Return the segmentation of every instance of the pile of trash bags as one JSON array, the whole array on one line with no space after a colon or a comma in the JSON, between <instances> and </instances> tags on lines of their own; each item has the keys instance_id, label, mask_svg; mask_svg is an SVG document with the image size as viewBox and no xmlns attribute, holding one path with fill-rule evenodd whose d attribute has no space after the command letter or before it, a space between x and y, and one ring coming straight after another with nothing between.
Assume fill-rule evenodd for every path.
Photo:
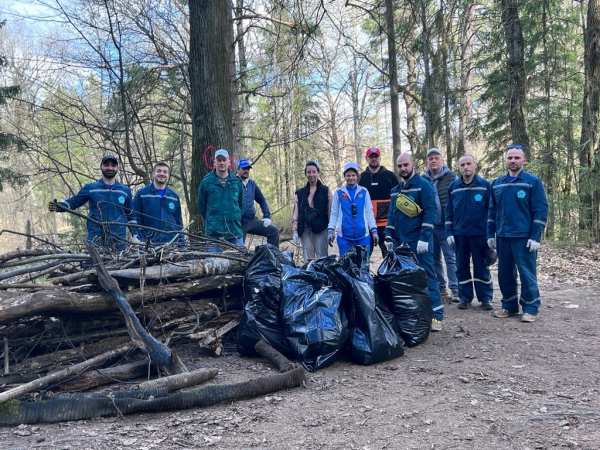
<instances>
[{"instance_id":1,"label":"pile of trash bags","mask_svg":"<svg viewBox=\"0 0 600 450\"><path fill-rule=\"evenodd\" d=\"M289 358L300 361L307 370L315 371L330 364L344 354L356 363L366 365L393 359L403 354L405 345L411 347L425 341L429 335L432 316L431 303L427 294L425 271L417 265L414 255L407 249L400 248L387 254L374 277L369 273L368 254L363 247L355 247L343 257L332 256L313 261L302 268L296 267L291 256L270 245L258 246L247 268L244 282L245 308L238 336L239 352L244 355L254 355L254 345L261 338Z\"/></svg>"}]
</instances>

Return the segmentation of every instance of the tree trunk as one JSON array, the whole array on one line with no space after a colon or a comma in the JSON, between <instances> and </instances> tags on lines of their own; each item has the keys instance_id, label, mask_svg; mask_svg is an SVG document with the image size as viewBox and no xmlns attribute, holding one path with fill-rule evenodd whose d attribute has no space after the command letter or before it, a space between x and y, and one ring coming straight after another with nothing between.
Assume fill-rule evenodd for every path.
<instances>
[{"instance_id":1,"label":"tree trunk","mask_svg":"<svg viewBox=\"0 0 600 450\"><path fill-rule=\"evenodd\" d=\"M579 158L580 166L580 178L579 185L581 203L580 210L580 229L587 229L594 241L600 239L598 209L598 202L600 198L600 191L598 187L598 180L600 173L600 151L598 147L599 137L598 131L600 106L600 0L588 0L587 22L584 37L584 57L585 77Z\"/></svg>"},{"instance_id":2,"label":"tree trunk","mask_svg":"<svg viewBox=\"0 0 600 450\"><path fill-rule=\"evenodd\" d=\"M474 34L473 25L473 15L475 5L470 1L466 4L463 15L461 30L462 41L460 50L461 54L460 63L460 90L458 96L458 135L456 153L457 159L470 151L468 142L466 138L466 132L471 114L471 101L469 92L471 81L471 76L472 54L473 50L472 39Z\"/></svg>"},{"instance_id":3,"label":"tree trunk","mask_svg":"<svg viewBox=\"0 0 600 450\"><path fill-rule=\"evenodd\" d=\"M388 65L390 92L390 104L391 110L392 132L393 160L395 162L401 153L401 142L400 119L399 103L398 84L397 59L397 53L395 37L394 16L394 0L385 0L385 9L386 29L388 48Z\"/></svg>"},{"instance_id":4,"label":"tree trunk","mask_svg":"<svg viewBox=\"0 0 600 450\"><path fill-rule=\"evenodd\" d=\"M230 1L189 0L190 22L190 57L189 70L192 106L192 177L191 184L192 210L189 214L198 226L201 222L197 208L197 187L210 168L205 165L205 155L217 148L233 149L235 144L233 132L232 89L233 32Z\"/></svg>"},{"instance_id":5,"label":"tree trunk","mask_svg":"<svg viewBox=\"0 0 600 450\"><path fill-rule=\"evenodd\" d=\"M502 20L504 29L507 48L507 74L509 87L508 91L509 97L509 117L511 128L512 142L524 145L527 156L530 156L529 140L524 110L526 101L526 77L524 59L524 40L520 21L518 11L519 0L501 0L502 10Z\"/></svg>"}]
</instances>

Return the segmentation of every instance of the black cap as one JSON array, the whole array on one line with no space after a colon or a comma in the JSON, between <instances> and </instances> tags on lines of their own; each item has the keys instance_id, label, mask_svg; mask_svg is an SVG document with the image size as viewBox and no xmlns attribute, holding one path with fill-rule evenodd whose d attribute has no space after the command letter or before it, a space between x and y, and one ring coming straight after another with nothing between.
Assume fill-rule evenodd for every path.
<instances>
[{"instance_id":1,"label":"black cap","mask_svg":"<svg viewBox=\"0 0 600 450\"><path fill-rule=\"evenodd\" d=\"M114 153L110 152L106 152L103 156L101 161L101 165L102 164L108 161L113 161L117 164L119 163L118 158Z\"/></svg>"}]
</instances>

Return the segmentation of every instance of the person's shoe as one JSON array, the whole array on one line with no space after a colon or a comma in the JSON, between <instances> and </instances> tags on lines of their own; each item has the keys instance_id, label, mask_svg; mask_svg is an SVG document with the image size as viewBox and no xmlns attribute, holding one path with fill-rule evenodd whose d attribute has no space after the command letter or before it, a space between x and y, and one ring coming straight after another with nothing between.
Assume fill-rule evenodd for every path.
<instances>
[{"instance_id":1,"label":"person's shoe","mask_svg":"<svg viewBox=\"0 0 600 450\"><path fill-rule=\"evenodd\" d=\"M530 323L536 321L537 317L537 315L530 314L528 313L524 313L521 317L521 322L525 322Z\"/></svg>"},{"instance_id":2,"label":"person's shoe","mask_svg":"<svg viewBox=\"0 0 600 450\"><path fill-rule=\"evenodd\" d=\"M445 289L441 289L440 292L442 301L446 304L450 304L451 302L451 295L449 291Z\"/></svg>"},{"instance_id":3,"label":"person's shoe","mask_svg":"<svg viewBox=\"0 0 600 450\"><path fill-rule=\"evenodd\" d=\"M458 309L465 310L469 308L469 303L463 302L459 302L458 307Z\"/></svg>"},{"instance_id":4,"label":"person's shoe","mask_svg":"<svg viewBox=\"0 0 600 450\"><path fill-rule=\"evenodd\" d=\"M493 306L492 306L491 302L482 302L481 304L481 308L486 311L491 311L493 310Z\"/></svg>"},{"instance_id":5,"label":"person's shoe","mask_svg":"<svg viewBox=\"0 0 600 450\"><path fill-rule=\"evenodd\" d=\"M442 325L442 320L440 320L433 318L431 324L431 331L433 332L437 332L442 331L443 326Z\"/></svg>"},{"instance_id":6,"label":"person's shoe","mask_svg":"<svg viewBox=\"0 0 600 450\"><path fill-rule=\"evenodd\" d=\"M504 309L498 309L493 312L493 316L497 318L507 318L518 315L518 312L512 312L508 310Z\"/></svg>"},{"instance_id":7,"label":"person's shoe","mask_svg":"<svg viewBox=\"0 0 600 450\"><path fill-rule=\"evenodd\" d=\"M453 292L451 296L451 302L454 303L460 303L460 298L458 293L457 292Z\"/></svg>"}]
</instances>

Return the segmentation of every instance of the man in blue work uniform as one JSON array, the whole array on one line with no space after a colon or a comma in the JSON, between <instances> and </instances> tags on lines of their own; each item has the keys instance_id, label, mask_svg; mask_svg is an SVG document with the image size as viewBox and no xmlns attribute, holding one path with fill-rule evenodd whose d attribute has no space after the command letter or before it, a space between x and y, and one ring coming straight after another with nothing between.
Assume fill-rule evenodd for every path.
<instances>
[{"instance_id":1,"label":"man in blue work uniform","mask_svg":"<svg viewBox=\"0 0 600 450\"><path fill-rule=\"evenodd\" d=\"M537 281L536 266L537 254L547 218L548 208L546 196L543 185L539 178L523 170L526 159L522 145L510 143L505 154L508 173L493 180L488 220L488 247L497 248L499 285L502 295L502 309L494 311L494 317L505 318L519 314L519 303L522 308L521 322L532 322L536 320L540 304L540 297ZM517 291L517 269L520 277L521 291L519 298Z\"/></svg>"},{"instance_id":2,"label":"man in blue work uniform","mask_svg":"<svg viewBox=\"0 0 600 450\"><path fill-rule=\"evenodd\" d=\"M439 214L435 198L436 193L431 183L415 172L412 156L405 152L398 157L397 164L401 182L391 192L391 202L386 230L386 246L389 252L393 249L394 245L407 244L416 255L419 265L426 271L428 292L432 303L433 317L431 331L441 331L444 311L440 295L439 286L433 260L433 228Z\"/></svg>"},{"instance_id":3,"label":"man in blue work uniform","mask_svg":"<svg viewBox=\"0 0 600 450\"><path fill-rule=\"evenodd\" d=\"M181 246L186 244L185 236L181 233L183 229L180 198L175 191L168 187L170 176L170 168L167 163L162 161L155 164L152 173L153 181L138 191L133 199L133 207L137 224L154 228L162 231L156 231L137 227L134 236L134 243L147 243L153 246L162 245L171 242Z\"/></svg>"},{"instance_id":4,"label":"man in blue work uniform","mask_svg":"<svg viewBox=\"0 0 600 450\"><path fill-rule=\"evenodd\" d=\"M423 177L429 180L434 186L437 196L439 212L438 222L434 224L433 239L433 255L436 273L439 281L441 297L448 303L458 301L458 285L456 271L456 259L454 249L447 244L447 238L444 224L446 212L446 207L448 199L448 187L457 177L445 164L444 159L439 149L434 146L427 151L426 160L426 169L423 173ZM445 262L448 284L446 280L442 263L442 256ZM447 285L451 292L446 289Z\"/></svg>"},{"instance_id":5,"label":"man in blue work uniform","mask_svg":"<svg viewBox=\"0 0 600 450\"><path fill-rule=\"evenodd\" d=\"M118 157L112 153L106 153L101 160L101 166L102 178L96 181L87 184L74 196L60 202L52 201L49 205L49 212L62 212L66 209L76 209L88 202L87 241L112 250L122 250L127 246L126 233L126 224L136 224L132 209L132 195L129 187L116 181L116 177L118 169Z\"/></svg>"},{"instance_id":6,"label":"man in blue work uniform","mask_svg":"<svg viewBox=\"0 0 600 450\"><path fill-rule=\"evenodd\" d=\"M475 292L483 310L492 310L493 287L491 275L486 260L488 249L486 240L488 211L490 195L490 183L476 174L477 166L475 159L472 155L464 155L458 161L461 177L450 184L448 191L448 202L446 210L445 224L447 235L447 244L456 249L457 272L459 295L459 309L467 309L471 303ZM473 262L473 277L471 273L471 258Z\"/></svg>"},{"instance_id":7,"label":"man in blue work uniform","mask_svg":"<svg viewBox=\"0 0 600 450\"><path fill-rule=\"evenodd\" d=\"M250 172L252 165L250 161L246 159L241 159L238 163L238 171L237 175L241 179L243 187L243 197L242 226L244 234L244 241L246 234L252 234L266 237L268 244L278 247L279 243L279 231L272 223L270 210L266 199L255 181L250 178ZM261 209L263 218L260 221L256 216L255 202L258 203Z\"/></svg>"},{"instance_id":8,"label":"man in blue work uniform","mask_svg":"<svg viewBox=\"0 0 600 450\"><path fill-rule=\"evenodd\" d=\"M223 240L240 247L244 245L241 221L243 201L243 191L241 179L229 170L230 164L229 152L224 149L219 149L215 152L214 163L214 170L205 175L198 188L198 210L204 221L204 234L209 237Z\"/></svg>"}]
</instances>

